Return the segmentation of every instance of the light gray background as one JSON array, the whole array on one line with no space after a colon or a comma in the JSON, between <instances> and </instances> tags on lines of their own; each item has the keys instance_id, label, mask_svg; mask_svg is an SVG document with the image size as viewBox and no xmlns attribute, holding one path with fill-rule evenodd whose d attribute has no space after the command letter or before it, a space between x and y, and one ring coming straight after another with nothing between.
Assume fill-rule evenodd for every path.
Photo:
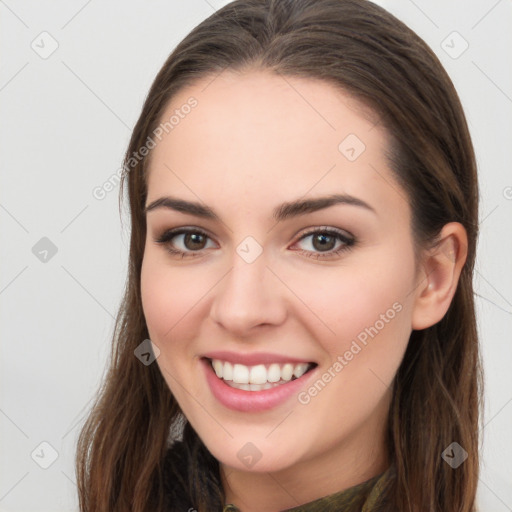
<instances>
[{"instance_id":1,"label":"light gray background","mask_svg":"<svg viewBox=\"0 0 512 512\"><path fill-rule=\"evenodd\" d=\"M126 272L130 227L122 229L118 212L118 188L99 201L91 194L119 169L129 137L153 78L172 49L196 25L227 1L188 0L72 1L0 0L1 45L0 88L0 156L1 160L0 219L2 231L0 285L1 344L0 349L0 511L54 512L78 510L73 460L76 438L84 415L103 374ZM481 234L475 279L481 341L486 373L484 445L479 501L482 512L512 511L512 257L512 170L512 1L380 0L382 4L422 36L440 57L458 89L467 114L478 157L481 192ZM33 252L33 247L45 236L58 248L44 263ZM48 57L53 44L59 47Z\"/></svg>"}]
</instances>

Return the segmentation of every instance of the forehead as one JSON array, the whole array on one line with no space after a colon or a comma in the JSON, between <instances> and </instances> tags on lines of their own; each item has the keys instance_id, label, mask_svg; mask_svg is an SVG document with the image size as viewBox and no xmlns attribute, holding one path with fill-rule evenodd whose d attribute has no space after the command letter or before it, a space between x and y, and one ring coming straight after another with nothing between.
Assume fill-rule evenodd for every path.
<instances>
[{"instance_id":1,"label":"forehead","mask_svg":"<svg viewBox=\"0 0 512 512\"><path fill-rule=\"evenodd\" d=\"M374 201L401 201L405 193L397 194L398 184L389 185L394 179L384 155L388 144L388 133L379 125L377 116L341 89L321 80L277 75L267 71L254 71L239 73L225 71L219 75L206 77L193 85L183 89L170 101L161 118L163 133L152 152L148 181L148 198L154 199L162 193L177 194L189 199L205 198L210 205L217 199L222 202L248 208L251 200L259 201L260 208L268 201L270 210L272 204L306 195L320 195L326 193L343 193L367 197Z\"/></svg>"}]
</instances>

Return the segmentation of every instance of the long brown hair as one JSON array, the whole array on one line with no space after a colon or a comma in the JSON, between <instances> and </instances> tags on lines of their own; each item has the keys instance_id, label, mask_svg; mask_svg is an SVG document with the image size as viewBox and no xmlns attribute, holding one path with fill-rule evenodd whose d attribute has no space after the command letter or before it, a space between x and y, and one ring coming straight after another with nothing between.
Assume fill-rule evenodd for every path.
<instances>
[{"instance_id":1,"label":"long brown hair","mask_svg":"<svg viewBox=\"0 0 512 512\"><path fill-rule=\"evenodd\" d=\"M175 48L154 80L133 132L126 154L120 201L126 184L129 202L131 229L128 281L115 326L109 370L79 438L76 464L81 512L148 512L163 511L170 479L184 496L172 495L171 511L190 503L200 512L222 510L223 493L218 474L218 465L183 416L156 364L145 366L133 355L138 345L149 337L142 309L140 280L146 233L145 214L147 157L135 163L131 160L155 130L168 103L176 93L197 80L228 70L262 69L285 76L322 79L345 90L376 112L393 140L388 156L397 179L406 191L413 211L413 227L417 248L433 241L446 222L461 222L468 234L468 254L453 301L445 317L433 327L412 333L405 356L395 378L389 417L388 451L396 469L396 479L387 491L388 511L474 512L479 466L479 415L481 407L482 382L472 283L477 233L478 192L474 152L464 114L454 86L434 53L413 31L380 7L365 0L235 0L203 21ZM442 452L455 441L469 454L467 460L455 470L441 458ZM185 426L179 449L169 445L183 422Z\"/></svg>"}]
</instances>

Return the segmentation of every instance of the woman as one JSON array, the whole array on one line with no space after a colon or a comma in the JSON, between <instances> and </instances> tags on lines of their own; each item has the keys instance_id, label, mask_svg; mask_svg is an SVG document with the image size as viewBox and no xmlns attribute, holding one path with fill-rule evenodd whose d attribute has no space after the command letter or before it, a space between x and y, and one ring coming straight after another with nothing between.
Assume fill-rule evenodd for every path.
<instances>
[{"instance_id":1,"label":"woman","mask_svg":"<svg viewBox=\"0 0 512 512\"><path fill-rule=\"evenodd\" d=\"M477 183L474 153L461 105L451 82L434 54L417 35L381 8L364 0L238 0L225 6L194 29L172 53L152 85L126 153L125 166L132 227L127 290L117 321L110 371L78 442L77 466L81 511L239 510L246 512L337 510L354 511L473 511L478 477L478 427L481 380L472 286L477 230Z\"/></svg>"}]
</instances>

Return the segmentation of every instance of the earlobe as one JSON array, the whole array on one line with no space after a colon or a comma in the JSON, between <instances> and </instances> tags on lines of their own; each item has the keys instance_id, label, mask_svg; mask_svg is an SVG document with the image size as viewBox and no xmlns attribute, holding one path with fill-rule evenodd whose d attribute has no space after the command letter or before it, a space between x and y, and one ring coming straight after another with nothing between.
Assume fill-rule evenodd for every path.
<instances>
[{"instance_id":1,"label":"earlobe","mask_svg":"<svg viewBox=\"0 0 512 512\"><path fill-rule=\"evenodd\" d=\"M418 278L414 308L412 319L412 329L417 330L425 329L439 322L445 315L450 305L458 285L459 278L467 256L467 236L465 228L459 223L453 222L445 225L442 230L434 247L425 250L421 265L422 270Z\"/></svg>"}]
</instances>

